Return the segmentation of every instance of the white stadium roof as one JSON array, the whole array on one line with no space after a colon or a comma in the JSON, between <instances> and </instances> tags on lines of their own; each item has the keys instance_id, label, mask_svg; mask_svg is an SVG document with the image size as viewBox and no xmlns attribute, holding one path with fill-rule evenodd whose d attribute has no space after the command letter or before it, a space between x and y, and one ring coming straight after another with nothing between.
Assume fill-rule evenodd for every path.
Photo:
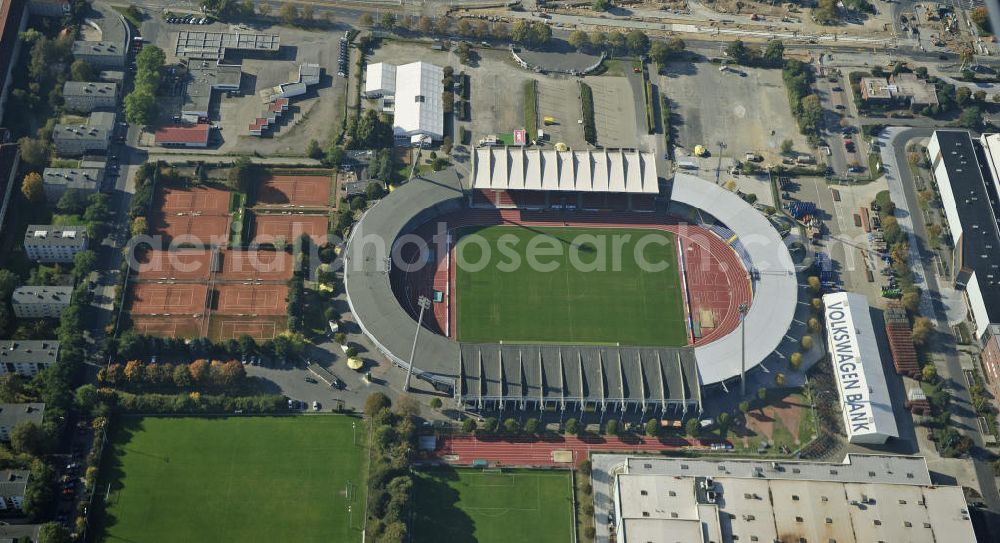
<instances>
[{"instance_id":1,"label":"white stadium roof","mask_svg":"<svg viewBox=\"0 0 1000 543\"><path fill-rule=\"evenodd\" d=\"M653 154L634 151L613 150L585 151L527 150L521 147L483 147L475 150L474 158L472 188L487 190L536 190L657 194L659 190Z\"/></svg>"},{"instance_id":2,"label":"white stadium roof","mask_svg":"<svg viewBox=\"0 0 1000 543\"><path fill-rule=\"evenodd\" d=\"M442 67L424 62L415 62L396 67L393 131L398 136L428 135L436 139L441 139L444 134L443 82L444 76Z\"/></svg>"},{"instance_id":3,"label":"white stadium roof","mask_svg":"<svg viewBox=\"0 0 1000 543\"><path fill-rule=\"evenodd\" d=\"M890 437L899 437L890 397L867 300L863 295L844 292L823 295L829 348L848 439L851 443L883 443Z\"/></svg>"},{"instance_id":4,"label":"white stadium roof","mask_svg":"<svg viewBox=\"0 0 1000 543\"><path fill-rule=\"evenodd\" d=\"M675 177L671 196L672 200L704 211L713 216L734 233L748 254L758 275L754 283L753 299L744 321L746 340L747 370L765 360L783 341L795 314L798 297L798 286L793 262L786 246L776 230L761 213L755 211L739 196L715 184L692 175L678 172ZM705 385L715 384L740 375L742 343L740 329L695 349L701 381Z\"/></svg>"}]
</instances>

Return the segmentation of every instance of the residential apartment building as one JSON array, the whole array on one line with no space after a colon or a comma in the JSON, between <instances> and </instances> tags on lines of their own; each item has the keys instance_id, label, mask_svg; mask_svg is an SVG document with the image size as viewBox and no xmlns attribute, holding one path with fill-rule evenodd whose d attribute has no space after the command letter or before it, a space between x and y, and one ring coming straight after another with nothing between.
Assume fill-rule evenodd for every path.
<instances>
[{"instance_id":1,"label":"residential apartment building","mask_svg":"<svg viewBox=\"0 0 1000 543\"><path fill-rule=\"evenodd\" d=\"M88 113L98 109L114 109L118 99L118 87L116 83L102 82L89 82L69 81L64 84L63 93L65 107L68 111Z\"/></svg>"},{"instance_id":2,"label":"residential apartment building","mask_svg":"<svg viewBox=\"0 0 1000 543\"><path fill-rule=\"evenodd\" d=\"M7 340L0 340L0 375L13 373L27 377L32 377L42 370L54 365L58 359L59 341L43 340Z\"/></svg>"},{"instance_id":3,"label":"residential apartment building","mask_svg":"<svg viewBox=\"0 0 1000 543\"><path fill-rule=\"evenodd\" d=\"M73 288L69 286L20 286L13 291L11 301L15 315L19 318L35 319L40 318L58 318L64 309L68 308L73 292Z\"/></svg>"},{"instance_id":4,"label":"residential apartment building","mask_svg":"<svg viewBox=\"0 0 1000 543\"><path fill-rule=\"evenodd\" d=\"M86 226L29 225L26 232L23 245L28 256L31 260L44 263L71 263L76 255L87 248Z\"/></svg>"},{"instance_id":5,"label":"residential apartment building","mask_svg":"<svg viewBox=\"0 0 1000 543\"><path fill-rule=\"evenodd\" d=\"M26 422L30 422L40 426L42 424L45 405L44 403L17 403L13 404L0 404L0 441L8 442L12 431L19 425Z\"/></svg>"},{"instance_id":6,"label":"residential apartment building","mask_svg":"<svg viewBox=\"0 0 1000 543\"><path fill-rule=\"evenodd\" d=\"M81 191L89 195L99 190L102 181L105 173L103 169L95 168L46 168L43 172L43 186L48 202L53 205L70 189Z\"/></svg>"},{"instance_id":7,"label":"residential apartment building","mask_svg":"<svg viewBox=\"0 0 1000 543\"><path fill-rule=\"evenodd\" d=\"M111 112L93 112L90 116L86 125L74 124L59 124L55 126L52 136L54 145L58 154L62 156L79 156L89 152L107 152L115 124L115 114Z\"/></svg>"},{"instance_id":8,"label":"residential apartment building","mask_svg":"<svg viewBox=\"0 0 1000 543\"><path fill-rule=\"evenodd\" d=\"M26 489L30 474L30 470L2 470L0 473L0 510L18 510L22 508Z\"/></svg>"},{"instance_id":9,"label":"residential apartment building","mask_svg":"<svg viewBox=\"0 0 1000 543\"><path fill-rule=\"evenodd\" d=\"M75 41L72 46L72 52L74 59L87 61L93 68L101 69L123 69L125 65L125 60L126 52L124 43L119 43L111 41L84 41Z\"/></svg>"}]
</instances>

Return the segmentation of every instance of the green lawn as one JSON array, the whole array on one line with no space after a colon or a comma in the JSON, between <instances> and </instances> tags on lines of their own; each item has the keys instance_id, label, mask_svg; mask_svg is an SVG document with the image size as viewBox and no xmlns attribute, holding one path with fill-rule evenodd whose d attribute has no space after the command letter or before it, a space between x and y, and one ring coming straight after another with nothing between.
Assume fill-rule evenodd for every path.
<instances>
[{"instance_id":1,"label":"green lawn","mask_svg":"<svg viewBox=\"0 0 1000 543\"><path fill-rule=\"evenodd\" d=\"M683 305L673 234L654 230L585 228L493 226L463 230L456 252L456 283L458 340L470 342L499 342L619 343L623 345L684 346L687 339ZM643 270L638 263L642 261L661 266L663 270ZM556 266L554 271L545 271L544 266ZM521 264L508 266L518 257ZM539 255L533 259L524 256L530 253ZM555 250L561 251L559 255L549 256ZM488 246L489 259L483 258Z\"/></svg>"},{"instance_id":2,"label":"green lawn","mask_svg":"<svg viewBox=\"0 0 1000 543\"><path fill-rule=\"evenodd\" d=\"M360 541L364 510L366 448L352 444L352 422L356 422L358 440L366 436L360 420L348 416L324 416L210 418L125 418L114 431L105 460L97 503L103 498L110 480L111 490L104 522L103 541L202 542L230 541L253 542L291 541L300 542L335 542ZM348 503L353 507L353 525L348 527ZM350 483L351 499L345 494Z\"/></svg>"},{"instance_id":3,"label":"green lawn","mask_svg":"<svg viewBox=\"0 0 1000 543\"><path fill-rule=\"evenodd\" d=\"M411 531L413 543L487 543L532 542L557 543L572 541L574 528L571 477L568 471L505 470L501 473L485 473L479 469L454 470L450 467L430 471L418 472L415 496L415 513Z\"/></svg>"}]
</instances>

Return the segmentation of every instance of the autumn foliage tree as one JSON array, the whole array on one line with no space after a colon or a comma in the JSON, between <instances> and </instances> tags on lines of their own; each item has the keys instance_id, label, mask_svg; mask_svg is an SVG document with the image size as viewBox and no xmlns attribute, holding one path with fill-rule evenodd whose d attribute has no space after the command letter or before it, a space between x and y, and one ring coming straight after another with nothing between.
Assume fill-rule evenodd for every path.
<instances>
[{"instance_id":1,"label":"autumn foliage tree","mask_svg":"<svg viewBox=\"0 0 1000 543\"><path fill-rule=\"evenodd\" d=\"M174 388L185 389L193 387L200 388L225 388L241 386L246 380L246 372L242 364L237 360L223 361L211 361L200 359L189 364L145 363L139 360L130 360L123 364L114 363L99 371L98 380L103 385L133 389L152 388Z\"/></svg>"}]
</instances>

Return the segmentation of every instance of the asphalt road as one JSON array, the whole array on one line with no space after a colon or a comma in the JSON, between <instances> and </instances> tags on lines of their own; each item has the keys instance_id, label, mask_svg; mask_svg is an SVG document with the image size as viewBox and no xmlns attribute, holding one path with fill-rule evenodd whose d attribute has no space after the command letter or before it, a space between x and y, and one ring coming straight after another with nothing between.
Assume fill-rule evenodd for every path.
<instances>
[{"instance_id":1,"label":"asphalt road","mask_svg":"<svg viewBox=\"0 0 1000 543\"><path fill-rule=\"evenodd\" d=\"M992 511L1000 513L1000 497L984 444L961 365L955 349L957 341L947 321L946 313L938 295L939 287L935 264L927 241L928 237L920 212L914 181L907 165L906 144L913 139L930 137L932 129L915 128L911 129L892 130L888 138L880 138L886 146L882 148L887 180L904 195L904 201L896 201L897 208L916 211L912 221L911 247L915 245L920 259L913 264L922 268L923 286L926 300L923 306L930 305L933 311L926 315L935 321L936 329L933 339L934 352L938 354L937 363L938 372L951 396L951 418L954 428L972 439L974 444L971 454L983 493L984 500Z\"/></svg>"}]
</instances>

